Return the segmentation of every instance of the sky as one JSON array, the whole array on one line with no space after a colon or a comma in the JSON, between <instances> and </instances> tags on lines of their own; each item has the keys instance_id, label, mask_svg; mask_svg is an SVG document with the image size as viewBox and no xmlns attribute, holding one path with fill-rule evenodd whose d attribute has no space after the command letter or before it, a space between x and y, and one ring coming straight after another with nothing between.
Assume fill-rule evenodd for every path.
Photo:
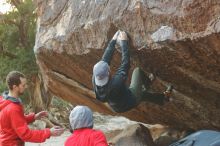
<instances>
[{"instance_id":1,"label":"sky","mask_svg":"<svg viewBox=\"0 0 220 146\"><path fill-rule=\"evenodd\" d=\"M1 13L5 13L11 9L11 5L6 3L6 0L0 0L0 11Z\"/></svg>"}]
</instances>

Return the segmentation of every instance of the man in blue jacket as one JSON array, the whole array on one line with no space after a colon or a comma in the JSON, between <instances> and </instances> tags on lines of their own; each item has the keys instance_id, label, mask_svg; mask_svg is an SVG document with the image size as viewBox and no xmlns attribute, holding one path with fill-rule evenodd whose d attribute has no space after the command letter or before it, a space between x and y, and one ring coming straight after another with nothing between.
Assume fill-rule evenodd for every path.
<instances>
[{"instance_id":1,"label":"man in blue jacket","mask_svg":"<svg viewBox=\"0 0 220 146\"><path fill-rule=\"evenodd\" d=\"M111 108L116 112L125 112L131 109L136 106L142 101L150 101L155 103L161 105L169 98L172 88L171 86L163 93L151 93L146 90L147 86L149 86L150 80L145 74L139 67L135 68L132 74L131 83L129 87L126 86L126 82L130 66L130 57L128 47L129 47L128 42L128 37L125 31L117 31L108 45L102 57L101 61L95 64L93 68L93 75L92 80L93 86L97 99L103 102L108 102ZM112 58L115 48L116 41L118 42L121 48L122 57L120 66L114 75L110 77L110 62ZM145 91L144 88L142 88L145 87Z\"/></svg>"}]
</instances>

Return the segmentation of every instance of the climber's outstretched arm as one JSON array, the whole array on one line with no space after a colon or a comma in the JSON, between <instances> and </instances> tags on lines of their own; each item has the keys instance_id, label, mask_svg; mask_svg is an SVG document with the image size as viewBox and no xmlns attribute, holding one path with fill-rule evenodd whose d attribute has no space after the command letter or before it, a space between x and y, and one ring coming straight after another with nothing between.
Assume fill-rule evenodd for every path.
<instances>
[{"instance_id":1,"label":"climber's outstretched arm","mask_svg":"<svg viewBox=\"0 0 220 146\"><path fill-rule=\"evenodd\" d=\"M122 56L121 60L121 64L116 73L117 74L122 74L125 78L125 79L127 78L130 67L130 58L129 49L128 38L126 33L122 31L119 35L118 40L119 43L121 48Z\"/></svg>"},{"instance_id":2,"label":"climber's outstretched arm","mask_svg":"<svg viewBox=\"0 0 220 146\"><path fill-rule=\"evenodd\" d=\"M106 49L105 50L105 51L102 57L102 60L106 62L110 65L111 60L114 52L115 51L115 47L117 36L118 38L119 31L117 31L114 35L110 42L109 43Z\"/></svg>"}]
</instances>

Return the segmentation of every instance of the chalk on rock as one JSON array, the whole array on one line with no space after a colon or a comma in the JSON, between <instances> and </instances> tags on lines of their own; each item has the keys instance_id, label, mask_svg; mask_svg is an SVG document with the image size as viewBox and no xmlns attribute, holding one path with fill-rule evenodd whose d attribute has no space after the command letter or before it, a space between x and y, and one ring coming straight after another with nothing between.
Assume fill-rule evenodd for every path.
<instances>
[{"instance_id":1,"label":"chalk on rock","mask_svg":"<svg viewBox=\"0 0 220 146\"><path fill-rule=\"evenodd\" d=\"M158 30L151 35L151 39L152 38L154 42L159 42L164 41L169 39L173 39L172 38L174 35L174 29L168 26L161 26Z\"/></svg>"}]
</instances>

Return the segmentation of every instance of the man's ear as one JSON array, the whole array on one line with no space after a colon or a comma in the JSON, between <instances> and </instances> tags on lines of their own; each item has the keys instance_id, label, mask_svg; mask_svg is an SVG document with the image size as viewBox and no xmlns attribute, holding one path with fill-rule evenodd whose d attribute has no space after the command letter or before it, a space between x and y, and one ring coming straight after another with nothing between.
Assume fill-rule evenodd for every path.
<instances>
[{"instance_id":1,"label":"man's ear","mask_svg":"<svg viewBox=\"0 0 220 146\"><path fill-rule=\"evenodd\" d=\"M12 86L12 90L16 89L17 87L18 86L14 85Z\"/></svg>"}]
</instances>

